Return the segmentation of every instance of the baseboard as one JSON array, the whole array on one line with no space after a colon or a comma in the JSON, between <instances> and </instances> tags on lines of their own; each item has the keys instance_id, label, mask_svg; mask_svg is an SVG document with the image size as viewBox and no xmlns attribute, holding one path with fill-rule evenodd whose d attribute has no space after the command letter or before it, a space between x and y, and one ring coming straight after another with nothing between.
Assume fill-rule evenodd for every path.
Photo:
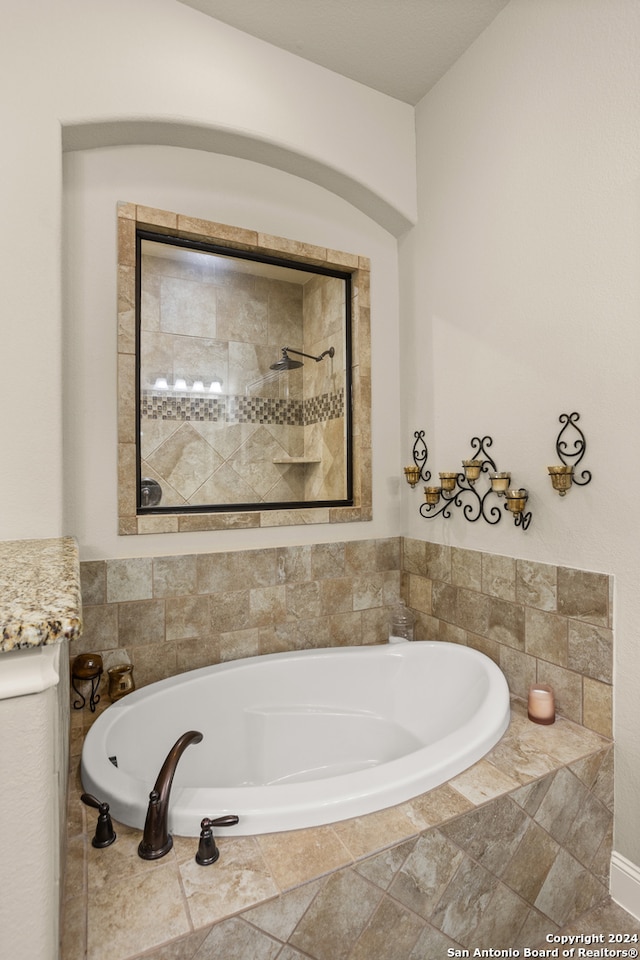
<instances>
[{"instance_id":1,"label":"baseboard","mask_svg":"<svg viewBox=\"0 0 640 960\"><path fill-rule=\"evenodd\" d=\"M640 867L627 859L614 850L611 857L610 891L612 899L625 910L636 918L640 920Z\"/></svg>"}]
</instances>

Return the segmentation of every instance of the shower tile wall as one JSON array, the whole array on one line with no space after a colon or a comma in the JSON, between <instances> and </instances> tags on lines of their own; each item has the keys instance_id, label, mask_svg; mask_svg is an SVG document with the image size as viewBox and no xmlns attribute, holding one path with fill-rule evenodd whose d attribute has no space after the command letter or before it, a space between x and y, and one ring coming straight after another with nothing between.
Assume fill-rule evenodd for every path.
<instances>
[{"instance_id":1,"label":"shower tile wall","mask_svg":"<svg viewBox=\"0 0 640 960\"><path fill-rule=\"evenodd\" d=\"M81 567L84 621L84 635L71 643L71 657L83 652L102 652L106 667L130 658L138 686L194 668L239 657L301 648L385 642L390 608L402 592L417 616L416 638L448 640L477 647L498 662L507 677L513 695L524 698L532 681L553 685L560 714L609 738L612 734L612 675L611 578L605 575L400 538L391 538L196 555L82 562Z\"/></svg>"},{"instance_id":2,"label":"shower tile wall","mask_svg":"<svg viewBox=\"0 0 640 960\"><path fill-rule=\"evenodd\" d=\"M165 505L289 501L344 497L344 283L321 276L304 285L223 269L222 262L200 255L196 264L147 254L143 259L141 306L143 336L141 370L143 475L156 479L162 485ZM317 364L310 360L301 368L275 376L268 369L287 344L318 356L331 342L336 348L336 358ZM221 381L223 394L201 396L152 388L160 376L171 385L182 376L189 386L200 379L207 390L212 379ZM303 456L321 461L311 467L273 462Z\"/></svg>"},{"instance_id":3,"label":"shower tile wall","mask_svg":"<svg viewBox=\"0 0 640 960\"><path fill-rule=\"evenodd\" d=\"M304 320L305 350L318 357L329 345L335 348L335 356L319 363L307 362L303 369L303 393L305 398L312 398L305 405L304 448L307 455L320 461L316 468L304 468L304 497L307 501L345 498L345 458L345 411L344 407L346 362L344 352L345 285L330 277L317 276L304 285Z\"/></svg>"}]
</instances>

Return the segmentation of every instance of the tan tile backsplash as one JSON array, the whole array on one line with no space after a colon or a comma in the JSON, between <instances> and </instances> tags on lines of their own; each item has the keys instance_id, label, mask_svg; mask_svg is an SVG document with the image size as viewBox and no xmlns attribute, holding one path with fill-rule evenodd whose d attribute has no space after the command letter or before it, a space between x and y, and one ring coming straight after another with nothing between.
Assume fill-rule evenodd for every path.
<instances>
[{"instance_id":1,"label":"tan tile backsplash","mask_svg":"<svg viewBox=\"0 0 640 960\"><path fill-rule=\"evenodd\" d=\"M546 682L554 687L559 713L606 736L612 736L612 685L613 643L611 600L611 579L608 575L413 540L403 539L403 592L414 609L418 621L417 636L464 643L481 650L498 662L507 678L512 694L524 699L532 682ZM430 610L424 599L431 592Z\"/></svg>"},{"instance_id":2,"label":"tan tile backsplash","mask_svg":"<svg viewBox=\"0 0 640 960\"><path fill-rule=\"evenodd\" d=\"M390 609L401 594L416 613L416 639L435 639L466 644L484 652L501 665L513 695L524 699L532 682L546 682L554 686L559 714L610 738L612 730L612 665L611 584L606 575L396 537L389 538L181 556L88 561L81 564L85 633L71 644L71 656L87 651L102 652L106 666L123 659L132 660L137 686L193 668L238 657L310 647L386 642Z\"/></svg>"}]
</instances>

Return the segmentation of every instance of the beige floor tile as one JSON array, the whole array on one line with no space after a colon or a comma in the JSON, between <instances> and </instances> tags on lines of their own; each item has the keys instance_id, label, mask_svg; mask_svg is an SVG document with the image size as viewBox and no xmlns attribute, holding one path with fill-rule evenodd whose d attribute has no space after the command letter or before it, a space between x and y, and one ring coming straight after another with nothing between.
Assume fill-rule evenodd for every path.
<instances>
[{"instance_id":1,"label":"beige floor tile","mask_svg":"<svg viewBox=\"0 0 640 960\"><path fill-rule=\"evenodd\" d=\"M228 842L217 840L221 858L209 867L197 864L194 857L180 864L179 869L190 916L195 928L218 921L255 904L277 896L279 891L254 837L245 837Z\"/></svg>"},{"instance_id":2,"label":"beige floor tile","mask_svg":"<svg viewBox=\"0 0 640 960\"><path fill-rule=\"evenodd\" d=\"M190 932L190 925L175 862L144 864L148 870L110 883L107 894L91 900L89 906L87 946L87 955L93 960L123 960Z\"/></svg>"}]
</instances>

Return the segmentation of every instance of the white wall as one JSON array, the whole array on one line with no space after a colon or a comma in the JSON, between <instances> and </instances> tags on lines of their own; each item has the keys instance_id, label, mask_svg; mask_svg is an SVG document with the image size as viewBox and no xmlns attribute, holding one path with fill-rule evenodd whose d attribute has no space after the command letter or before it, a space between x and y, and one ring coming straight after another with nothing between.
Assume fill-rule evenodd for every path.
<instances>
[{"instance_id":1,"label":"white wall","mask_svg":"<svg viewBox=\"0 0 640 960\"><path fill-rule=\"evenodd\" d=\"M63 371L64 399L64 527L79 539L82 559L185 553L398 535L400 500L397 465L400 461L398 422L399 369L397 243L388 232L345 201L313 183L253 162L176 147L130 146L66 153L64 167L64 265L65 287ZM373 522L126 537L117 537L116 206L118 200L135 202L367 256L372 261L372 363L374 383L379 384L373 400L373 449L374 515Z\"/></svg>"},{"instance_id":2,"label":"white wall","mask_svg":"<svg viewBox=\"0 0 640 960\"><path fill-rule=\"evenodd\" d=\"M499 469L511 469L515 483L530 489L531 528L524 534L505 516L497 527L455 519L426 521L418 515L421 489L404 492L404 532L413 536L501 554L609 573L615 575L615 733L617 741L615 848L640 864L637 798L640 794L640 590L640 550L632 485L640 467L640 448L636 440L640 411L640 109L640 5L634 0L513 0L417 108L419 222L401 247L402 270L403 459L409 463L414 429L426 429L432 473L459 469L472 436L489 434ZM593 471L592 483L561 498L552 491L545 466L557 462L555 443L560 413L578 411L588 444L584 465Z\"/></svg>"},{"instance_id":3,"label":"white wall","mask_svg":"<svg viewBox=\"0 0 640 960\"><path fill-rule=\"evenodd\" d=\"M54 536L75 531L63 528L61 230L61 147L83 147L115 142L185 144L223 153L232 152L290 170L339 194L391 230L400 231L415 219L415 166L413 112L410 107L222 25L172 0L56 0L35 0L27 5L5 5L0 43L0 79L4 92L0 190L5 228L0 237L0 261L3 265L3 409L0 439L5 461L0 532L3 539ZM28 370L29 402L23 401Z\"/></svg>"}]
</instances>

